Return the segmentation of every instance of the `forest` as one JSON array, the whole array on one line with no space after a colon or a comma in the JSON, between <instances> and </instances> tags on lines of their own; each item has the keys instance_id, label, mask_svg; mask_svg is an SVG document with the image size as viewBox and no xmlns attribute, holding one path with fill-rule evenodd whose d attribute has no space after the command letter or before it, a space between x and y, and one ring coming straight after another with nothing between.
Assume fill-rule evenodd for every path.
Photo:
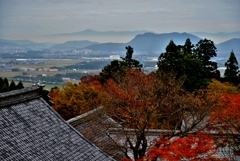
<instances>
[{"instance_id":1,"label":"forest","mask_svg":"<svg viewBox=\"0 0 240 161\"><path fill-rule=\"evenodd\" d=\"M126 56L121 58L121 60L114 60L103 68L100 74L92 76L83 76L78 84L69 83L61 90L57 88L52 88L49 94L50 100L54 103L52 107L66 120L68 120L102 106L104 110L104 114L114 119L120 126L120 130L132 129L134 132L132 137L127 136L121 136L124 140L124 144L119 145L125 155L123 161L137 160L138 161L156 161L157 159L178 160L210 160L214 161L227 160L234 160L234 157L226 155L220 158L216 156L218 148L222 148L228 146L235 154L239 154L240 150L240 85L240 77L238 63L233 51L229 51L230 55L225 64L226 69L223 77L220 77L220 73L217 69L217 63L210 60L216 56L217 49L214 45L213 41L206 39L201 40L195 45L191 43L190 39L187 39L184 45L176 45L172 39L166 47L166 51L160 54L157 64L158 69L154 72L147 74L141 71L142 65L139 61L132 58L134 52L134 48L130 46L126 46ZM147 139L147 133L148 129L162 129L167 130L158 138L151 145ZM212 131L216 132L219 137L214 137Z\"/></svg>"}]
</instances>

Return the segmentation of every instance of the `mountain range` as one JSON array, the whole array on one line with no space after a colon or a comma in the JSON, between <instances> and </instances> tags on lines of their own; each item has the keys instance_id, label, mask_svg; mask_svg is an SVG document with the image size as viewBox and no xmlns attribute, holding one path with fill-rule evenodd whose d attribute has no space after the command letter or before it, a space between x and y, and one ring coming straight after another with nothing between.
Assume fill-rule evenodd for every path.
<instances>
[{"instance_id":1,"label":"mountain range","mask_svg":"<svg viewBox=\"0 0 240 161\"><path fill-rule=\"evenodd\" d=\"M94 36L112 36L110 37L119 36L135 36L139 34L142 34L147 32L149 32L145 30L137 31L97 31L89 29L87 29L82 31L70 33L64 33L53 35L54 36L85 36L83 37L89 36L87 37Z\"/></svg>"},{"instance_id":2,"label":"mountain range","mask_svg":"<svg viewBox=\"0 0 240 161\"><path fill-rule=\"evenodd\" d=\"M51 48L54 49L71 49L80 48L84 48L91 45L96 44L100 44L97 42L93 42L86 40L83 40L79 41L68 41L64 43L60 44L52 45Z\"/></svg>"},{"instance_id":3,"label":"mountain range","mask_svg":"<svg viewBox=\"0 0 240 161\"><path fill-rule=\"evenodd\" d=\"M91 41L86 40L76 41L68 41L64 43L60 44L51 45L50 49L89 49L95 51L125 51L125 47L129 45L133 47L134 51L145 52L164 52L166 47L170 41L170 39L174 41L176 45L183 45L188 37L194 45L202 38L195 35L187 33L181 33L175 32L158 34L150 32L141 33L136 35L133 39L125 43L115 43L111 42L107 43L102 43ZM49 48L49 44L45 43L37 43L32 41L26 40L6 40L0 39L0 47L4 47L6 46L10 47L27 48L31 47L34 48L38 47L39 48ZM221 43L215 44L219 53L221 54L226 53L229 57L229 53L233 50L236 53L240 54L240 38L238 38L238 32L236 32L236 37ZM86 30L76 33L71 33L69 34L92 35L105 35L103 34L109 35L133 34L139 32L145 32L143 31L131 31L133 32L127 31L118 32L112 31L106 32L102 32L90 30ZM220 33L219 34L225 35L228 33Z\"/></svg>"}]
</instances>

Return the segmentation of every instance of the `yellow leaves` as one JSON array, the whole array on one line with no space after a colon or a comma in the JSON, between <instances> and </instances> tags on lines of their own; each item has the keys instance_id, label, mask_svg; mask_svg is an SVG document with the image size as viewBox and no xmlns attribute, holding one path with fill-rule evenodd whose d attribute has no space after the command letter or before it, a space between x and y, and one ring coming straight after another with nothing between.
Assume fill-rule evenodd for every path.
<instances>
[{"instance_id":1,"label":"yellow leaves","mask_svg":"<svg viewBox=\"0 0 240 161\"><path fill-rule=\"evenodd\" d=\"M235 94L240 93L239 89L235 86L234 86L227 82L226 83L222 83L214 79L212 80L211 81L208 86L208 88L213 90L220 91L226 93L230 93Z\"/></svg>"},{"instance_id":2,"label":"yellow leaves","mask_svg":"<svg viewBox=\"0 0 240 161\"><path fill-rule=\"evenodd\" d=\"M53 107L63 118L67 120L74 117L89 111L102 105L106 102L106 94L99 89L99 88L94 85L87 86L86 84L80 84L79 86L69 83L63 88L63 92L58 89L54 90L52 94L51 92L52 97L51 98L54 103Z\"/></svg>"}]
</instances>

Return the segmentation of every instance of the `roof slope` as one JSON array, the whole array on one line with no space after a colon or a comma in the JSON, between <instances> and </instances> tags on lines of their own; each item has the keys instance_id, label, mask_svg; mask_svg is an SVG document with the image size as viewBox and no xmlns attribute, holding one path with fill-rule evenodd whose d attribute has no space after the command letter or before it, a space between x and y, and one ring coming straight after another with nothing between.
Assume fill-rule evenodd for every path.
<instances>
[{"instance_id":1,"label":"roof slope","mask_svg":"<svg viewBox=\"0 0 240 161\"><path fill-rule=\"evenodd\" d=\"M31 87L23 89L0 94L0 160L67 160L90 161L100 160L103 161L111 161L113 159L103 152L90 142L60 117L41 97L41 87Z\"/></svg>"},{"instance_id":2,"label":"roof slope","mask_svg":"<svg viewBox=\"0 0 240 161\"><path fill-rule=\"evenodd\" d=\"M100 108L95 109L84 114L78 116L67 121L70 125L71 125L78 131L82 134L89 140L94 143L94 144L113 158L120 161L121 159L125 157L124 153L121 149L117 142L115 142L113 138L110 136L109 131L112 128L120 128L120 125L116 123L113 119L109 117L104 114L103 107L98 107Z\"/></svg>"}]
</instances>

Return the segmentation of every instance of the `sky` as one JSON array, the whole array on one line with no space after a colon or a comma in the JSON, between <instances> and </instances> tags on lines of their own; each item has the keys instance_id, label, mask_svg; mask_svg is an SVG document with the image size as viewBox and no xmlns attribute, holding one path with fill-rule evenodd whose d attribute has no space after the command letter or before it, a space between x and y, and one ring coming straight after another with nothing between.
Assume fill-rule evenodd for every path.
<instances>
[{"instance_id":1,"label":"sky","mask_svg":"<svg viewBox=\"0 0 240 161\"><path fill-rule=\"evenodd\" d=\"M33 39L36 41L41 41L41 35L47 35L63 33L68 33L81 31L86 29L90 29L98 31L124 31L145 30L157 33L176 32L227 32L240 31L240 0L0 0L0 38L17 39Z\"/></svg>"}]
</instances>

